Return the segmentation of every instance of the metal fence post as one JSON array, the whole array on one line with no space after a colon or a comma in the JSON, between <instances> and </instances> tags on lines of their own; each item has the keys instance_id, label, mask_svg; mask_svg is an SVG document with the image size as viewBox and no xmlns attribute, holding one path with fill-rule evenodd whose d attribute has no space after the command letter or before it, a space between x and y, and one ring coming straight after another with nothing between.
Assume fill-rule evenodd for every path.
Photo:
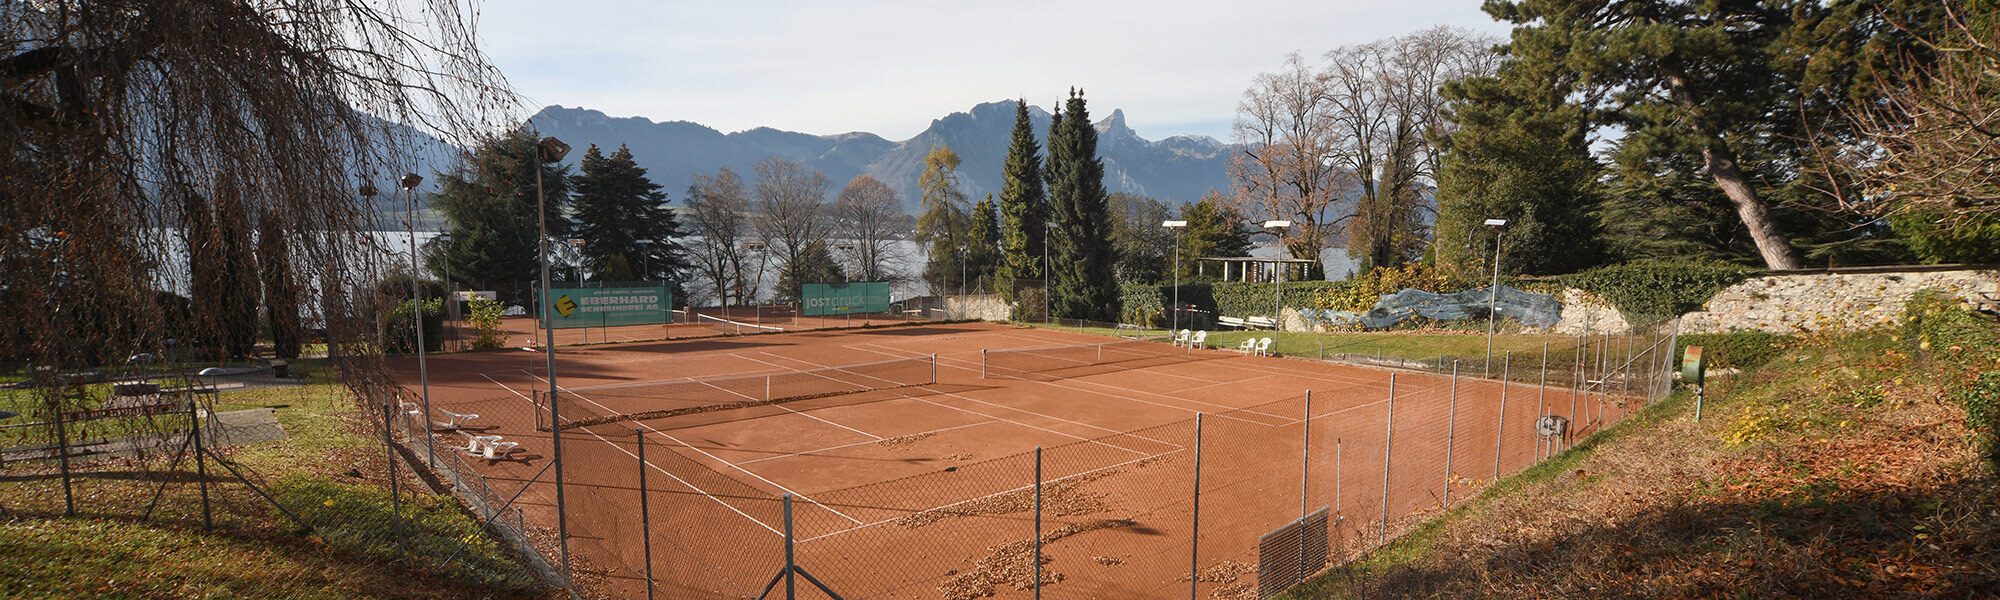
<instances>
[{"instance_id":1,"label":"metal fence post","mask_svg":"<svg viewBox=\"0 0 2000 600\"><path fill-rule=\"evenodd\" d=\"M1033 565L1033 595L1036 600L1041 598L1042 579L1041 556L1042 534L1042 505L1043 493L1042 486L1043 480L1042 447L1036 446L1035 453L1034 537L1032 561Z\"/></svg>"},{"instance_id":2,"label":"metal fence post","mask_svg":"<svg viewBox=\"0 0 2000 600\"><path fill-rule=\"evenodd\" d=\"M784 553L785 565L783 574L785 586L785 596L787 600L793 600L795 596L795 575L797 571L794 549L793 516L793 495L787 492L783 497L784 545Z\"/></svg>"},{"instance_id":3,"label":"metal fence post","mask_svg":"<svg viewBox=\"0 0 2000 600\"><path fill-rule=\"evenodd\" d=\"M1390 373L1390 379L1386 425L1383 484L1382 501L1381 541L1386 542L1389 519L1389 500L1391 468L1390 469L1393 446L1393 412L1396 382L1396 373Z\"/></svg>"},{"instance_id":4,"label":"metal fence post","mask_svg":"<svg viewBox=\"0 0 2000 600\"><path fill-rule=\"evenodd\" d=\"M205 453L201 430L202 424L197 406L198 396L190 400L189 412L192 426L190 435L194 437L195 455L203 513L204 528L212 531L212 513L205 467ZM394 466L392 461L390 465L391 480L394 481ZM389 432L385 426L385 441ZM401 537L398 530L399 549ZM385 404L385 415L389 406Z\"/></svg>"},{"instance_id":5,"label":"metal fence post","mask_svg":"<svg viewBox=\"0 0 2000 600\"><path fill-rule=\"evenodd\" d=\"M1448 413L1448 423L1447 450L1445 458L1445 475L1443 501L1444 508L1449 511L1451 489L1453 480L1452 463L1455 441L1455 416L1456 402L1458 395L1458 377L1459 365L1454 360L1450 383L1450 395Z\"/></svg>"},{"instance_id":6,"label":"metal fence post","mask_svg":"<svg viewBox=\"0 0 2000 600\"><path fill-rule=\"evenodd\" d=\"M637 443L637 453L643 546L646 580L646 592L648 600L653 600L655 582L653 567L649 504L649 494L647 474L648 464L645 457L644 428L635 428L635 436Z\"/></svg>"},{"instance_id":7,"label":"metal fence post","mask_svg":"<svg viewBox=\"0 0 2000 600\"><path fill-rule=\"evenodd\" d=\"M1309 498L1310 446L1310 427L1312 415L1311 406L1311 390L1305 393L1305 417L1302 423L1302 454L1301 487L1299 527L1300 577L1307 576L1306 554L1307 538L1304 534L1305 520L1308 514Z\"/></svg>"},{"instance_id":8,"label":"metal fence post","mask_svg":"<svg viewBox=\"0 0 2000 600\"><path fill-rule=\"evenodd\" d=\"M1496 423L1496 451L1493 481L1497 481L1500 475L1502 459L1502 450L1504 446L1504 427L1511 362L1511 353L1503 353L1503 377L1501 381L1501 392L1499 410L1499 417Z\"/></svg>"},{"instance_id":9,"label":"metal fence post","mask_svg":"<svg viewBox=\"0 0 2000 600\"><path fill-rule=\"evenodd\" d=\"M987 349L981 348L981 379L984 379L988 378L987 365Z\"/></svg>"},{"instance_id":10,"label":"metal fence post","mask_svg":"<svg viewBox=\"0 0 2000 600\"><path fill-rule=\"evenodd\" d=\"M65 502L65 517L74 517L75 511L72 484L72 473L70 463L66 421L61 398L57 397L53 404L54 421L58 438L57 451L59 455L59 465ZM205 478L203 476L203 493L205 520L207 513ZM190 413L192 419L194 402L190 400ZM197 460L201 458L198 453Z\"/></svg>"},{"instance_id":11,"label":"metal fence post","mask_svg":"<svg viewBox=\"0 0 2000 600\"><path fill-rule=\"evenodd\" d=\"M392 492L393 528L399 555L406 558L408 554L405 546L400 513L400 485L397 474L392 431L393 412L391 403L385 402L383 406L384 414L384 439L387 456L388 476ZM201 459L201 451L199 441L197 447L197 461ZM205 485L204 487L205 520L207 519Z\"/></svg>"},{"instance_id":12,"label":"metal fence post","mask_svg":"<svg viewBox=\"0 0 2000 600\"><path fill-rule=\"evenodd\" d=\"M1202 427L1203 413L1197 413L1195 419L1195 434L1194 438L1195 452L1192 521L1190 560L1190 600L1197 600L1197 586L1199 582L1199 542L1200 488L1202 457Z\"/></svg>"},{"instance_id":13,"label":"metal fence post","mask_svg":"<svg viewBox=\"0 0 2000 600\"><path fill-rule=\"evenodd\" d=\"M1545 409L1547 377L1548 369L1548 343L1545 342L1542 347L1542 351L1541 368L1539 372L1538 389L1538 404L1536 415L1538 420L1544 413Z\"/></svg>"}]
</instances>

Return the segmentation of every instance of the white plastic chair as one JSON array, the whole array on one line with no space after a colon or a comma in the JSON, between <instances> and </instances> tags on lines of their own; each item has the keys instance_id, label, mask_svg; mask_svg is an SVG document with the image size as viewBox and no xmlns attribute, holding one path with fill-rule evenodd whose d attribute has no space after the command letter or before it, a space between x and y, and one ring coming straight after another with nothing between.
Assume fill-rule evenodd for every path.
<instances>
[{"instance_id":1,"label":"white plastic chair","mask_svg":"<svg viewBox=\"0 0 2000 600\"><path fill-rule=\"evenodd\" d=\"M1236 350L1247 355L1254 351L1256 340L1253 338L1243 340L1236 348Z\"/></svg>"},{"instance_id":2,"label":"white plastic chair","mask_svg":"<svg viewBox=\"0 0 2000 600\"><path fill-rule=\"evenodd\" d=\"M479 417L479 414L464 414L454 413L447 410L438 409L439 412L446 416L447 421L435 423L444 429L457 430L462 429L468 422Z\"/></svg>"},{"instance_id":3,"label":"white plastic chair","mask_svg":"<svg viewBox=\"0 0 2000 600\"><path fill-rule=\"evenodd\" d=\"M1187 329L1181 329L1171 342L1175 346L1180 346L1188 344L1190 340L1191 331Z\"/></svg>"},{"instance_id":4,"label":"white plastic chair","mask_svg":"<svg viewBox=\"0 0 2000 600\"><path fill-rule=\"evenodd\" d=\"M483 459L496 460L504 458L520 443L516 442L498 441L499 436L491 436L495 440L484 445Z\"/></svg>"},{"instance_id":5,"label":"white plastic chair","mask_svg":"<svg viewBox=\"0 0 2000 600\"><path fill-rule=\"evenodd\" d=\"M1270 356L1270 347L1273 341L1270 337L1260 338L1256 345L1253 353L1259 355Z\"/></svg>"},{"instance_id":6,"label":"white plastic chair","mask_svg":"<svg viewBox=\"0 0 2000 600\"><path fill-rule=\"evenodd\" d=\"M1193 336L1189 341L1188 346L1191 348L1206 348L1205 341L1208 332L1204 330L1194 332Z\"/></svg>"}]
</instances>

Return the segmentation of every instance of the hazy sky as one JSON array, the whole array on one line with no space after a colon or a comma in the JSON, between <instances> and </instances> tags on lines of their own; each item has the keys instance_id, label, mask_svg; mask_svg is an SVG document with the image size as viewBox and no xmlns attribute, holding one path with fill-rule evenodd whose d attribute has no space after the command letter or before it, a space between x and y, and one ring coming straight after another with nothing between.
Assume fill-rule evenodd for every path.
<instances>
[{"instance_id":1,"label":"hazy sky","mask_svg":"<svg viewBox=\"0 0 2000 600\"><path fill-rule=\"evenodd\" d=\"M1478 0L1166 1L1040 1L988 2L912 1L774 2L715 0L689 3L630 0L488 0L479 26L486 49L533 109L552 104L593 108L614 116L641 116L657 121L688 120L729 132L763 126L815 134L869 131L895 141L911 137L942 116L983 102L1020 97L1045 108L1062 99L1072 85L1084 88L1094 119L1124 108L1130 126L1150 140L1187 132L1227 139L1239 96L1255 74L1275 69L1290 51L1316 56L1337 46L1362 43L1442 24L1469 27L1503 36L1507 29L1480 12Z\"/></svg>"}]
</instances>

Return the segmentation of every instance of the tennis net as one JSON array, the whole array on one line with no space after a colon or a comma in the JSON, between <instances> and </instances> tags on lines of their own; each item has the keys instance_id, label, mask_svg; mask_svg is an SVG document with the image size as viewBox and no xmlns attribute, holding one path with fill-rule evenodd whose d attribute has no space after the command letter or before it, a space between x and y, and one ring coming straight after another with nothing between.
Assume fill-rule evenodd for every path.
<instances>
[{"instance_id":1,"label":"tennis net","mask_svg":"<svg viewBox=\"0 0 2000 600\"><path fill-rule=\"evenodd\" d=\"M1023 378L1030 375L1061 376L1078 376L1089 372L1087 368L1111 366L1119 370L1144 367L1150 362L1187 360L1187 349L1164 343L1165 337L1146 337L1105 343L982 351L982 378Z\"/></svg>"},{"instance_id":2,"label":"tennis net","mask_svg":"<svg viewBox=\"0 0 2000 600\"><path fill-rule=\"evenodd\" d=\"M783 327L772 326L732 320L705 314L696 313L694 322L725 333L738 334L785 331Z\"/></svg>"},{"instance_id":3,"label":"tennis net","mask_svg":"<svg viewBox=\"0 0 2000 600\"><path fill-rule=\"evenodd\" d=\"M604 385L565 389L562 398L564 429L624 421L644 420L788 403L803 400L931 384L935 383L935 355L780 373L718 378Z\"/></svg>"}]
</instances>

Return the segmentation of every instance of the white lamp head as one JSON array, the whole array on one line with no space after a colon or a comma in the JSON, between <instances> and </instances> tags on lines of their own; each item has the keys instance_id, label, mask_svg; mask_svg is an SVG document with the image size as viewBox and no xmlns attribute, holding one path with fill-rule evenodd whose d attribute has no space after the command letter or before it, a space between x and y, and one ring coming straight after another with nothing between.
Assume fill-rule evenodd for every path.
<instances>
[{"instance_id":1,"label":"white lamp head","mask_svg":"<svg viewBox=\"0 0 2000 600\"><path fill-rule=\"evenodd\" d=\"M1508 224L1508 220L1504 219L1485 219L1484 224L1488 226L1503 227Z\"/></svg>"}]
</instances>

